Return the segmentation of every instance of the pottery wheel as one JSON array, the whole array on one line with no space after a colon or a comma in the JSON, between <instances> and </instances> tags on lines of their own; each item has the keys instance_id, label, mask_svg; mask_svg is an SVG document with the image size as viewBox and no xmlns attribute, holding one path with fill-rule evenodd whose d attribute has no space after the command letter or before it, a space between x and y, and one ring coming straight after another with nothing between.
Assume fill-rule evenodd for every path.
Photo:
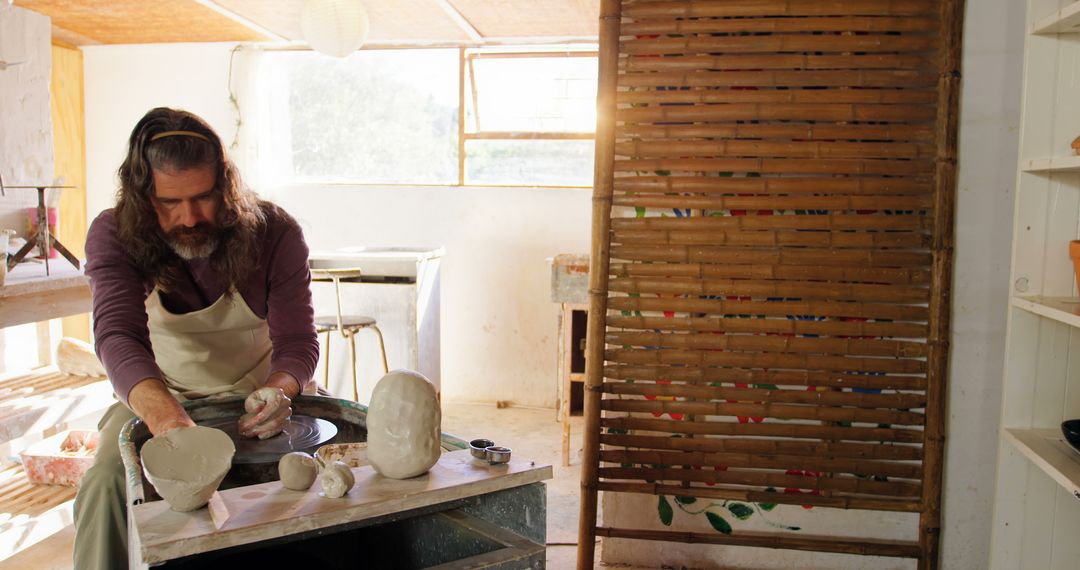
<instances>
[{"instance_id":1,"label":"pottery wheel","mask_svg":"<svg viewBox=\"0 0 1080 570\"><path fill-rule=\"evenodd\" d=\"M229 435L237 449L233 459L233 464L244 464L277 462L284 454L295 451L312 451L335 436L338 430L334 424L326 420L302 415L293 415L281 433L265 440L241 436L238 431L238 417L216 418L198 422L198 425L219 429Z\"/></svg>"}]
</instances>

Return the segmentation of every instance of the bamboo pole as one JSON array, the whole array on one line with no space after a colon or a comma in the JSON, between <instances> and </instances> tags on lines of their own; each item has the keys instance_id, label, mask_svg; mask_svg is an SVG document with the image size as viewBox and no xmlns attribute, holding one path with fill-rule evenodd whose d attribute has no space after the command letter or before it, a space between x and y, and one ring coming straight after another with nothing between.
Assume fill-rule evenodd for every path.
<instances>
[{"instance_id":1,"label":"bamboo pole","mask_svg":"<svg viewBox=\"0 0 1080 570\"><path fill-rule=\"evenodd\" d=\"M929 249L931 239L929 234L910 232L840 232L822 231L812 232L793 230L760 230L750 231L728 230L692 230L688 231L648 230L615 230L612 234L612 243L624 244L719 245L782 246L800 246L838 248L865 248Z\"/></svg>"},{"instance_id":2,"label":"bamboo pole","mask_svg":"<svg viewBox=\"0 0 1080 570\"><path fill-rule=\"evenodd\" d=\"M934 167L933 161L928 159L907 161L876 159L819 159L809 160L802 158L789 159L779 158L691 158L687 159L621 159L614 161L615 172L667 171L682 172L748 172L764 174L781 174L878 175L918 177L932 175Z\"/></svg>"},{"instance_id":3,"label":"bamboo pole","mask_svg":"<svg viewBox=\"0 0 1080 570\"><path fill-rule=\"evenodd\" d=\"M862 142L844 142L744 140L642 141L635 140L618 143L615 150L617 157L627 157L637 159L663 159L697 157L778 157L794 159L921 159L932 156L933 145L912 144L914 142L883 142L877 145L867 145ZM704 120L699 118L672 118L660 120ZM746 113L746 120L755 120L755 113ZM660 108L659 112L671 108Z\"/></svg>"},{"instance_id":4,"label":"bamboo pole","mask_svg":"<svg viewBox=\"0 0 1080 570\"><path fill-rule=\"evenodd\" d=\"M726 470L748 469L759 470L794 470L848 474L863 477L885 477L915 480L923 473L921 464L906 462L882 461L829 457L814 455L764 455L753 453L708 452L661 449L605 449L600 452L600 462L616 464L651 464L689 468L707 468L720 467ZM811 446L812 450L821 446Z\"/></svg>"},{"instance_id":5,"label":"bamboo pole","mask_svg":"<svg viewBox=\"0 0 1080 570\"><path fill-rule=\"evenodd\" d=\"M679 18L702 18L768 16L826 16L838 14L860 16L903 16L926 17L936 13L936 0L745 0L735 2L728 0L691 0L671 1L658 1L638 2L628 5L622 16L632 19L656 17Z\"/></svg>"},{"instance_id":6,"label":"bamboo pole","mask_svg":"<svg viewBox=\"0 0 1080 570\"><path fill-rule=\"evenodd\" d=\"M928 351L927 343L879 339L816 338L735 334L719 334L727 331L685 332L623 331L609 331L605 342L618 346L639 346L648 348L673 348L756 352L777 352L901 358L926 358Z\"/></svg>"},{"instance_id":7,"label":"bamboo pole","mask_svg":"<svg viewBox=\"0 0 1080 570\"><path fill-rule=\"evenodd\" d=\"M898 512L919 512L919 502L910 500L878 497L855 497L839 495L828 496L805 494L785 493L740 489L693 486L688 489L684 487L659 483L599 482L598 489L609 492L649 494L650 495L685 495L703 498L711 498L766 503L813 506L846 509L856 509Z\"/></svg>"},{"instance_id":8,"label":"bamboo pole","mask_svg":"<svg viewBox=\"0 0 1080 570\"><path fill-rule=\"evenodd\" d=\"M635 102L635 107L619 109L616 113L616 120L627 123L643 123L689 121L829 121L848 122L852 121L903 122L925 121L933 118L934 108L928 105L867 105L844 103L714 103L674 106L662 96L665 92L655 92L658 100L643 99ZM912 150L925 150L933 147L929 142L925 145L892 147Z\"/></svg>"},{"instance_id":9,"label":"bamboo pole","mask_svg":"<svg viewBox=\"0 0 1080 570\"><path fill-rule=\"evenodd\" d=\"M895 32L935 32L939 23L933 17L888 17L840 16L831 15L827 17L779 18L748 18L685 20L637 18L622 25L622 33L629 36L658 34L733 33L819 32L861 32L872 33Z\"/></svg>"},{"instance_id":10,"label":"bamboo pole","mask_svg":"<svg viewBox=\"0 0 1080 570\"><path fill-rule=\"evenodd\" d=\"M621 467L600 467L599 472L600 477L606 480L652 481L686 481L695 483L755 486L755 487L794 488L821 491L829 491L853 493L906 499L912 497L919 497L923 486L917 482L909 482L902 480L884 482L847 477L807 477L767 471L731 470L726 471L689 469L668 467L633 468Z\"/></svg>"},{"instance_id":11,"label":"bamboo pole","mask_svg":"<svg viewBox=\"0 0 1080 570\"><path fill-rule=\"evenodd\" d=\"M932 229L932 218L924 214L896 215L886 217L846 214L836 214L828 213L819 215L793 216L718 216L683 218L668 217L622 218L613 219L611 226L616 229L632 228L661 229L721 229L734 228L746 230L777 229L826 230L895 230L928 231ZM788 188L779 185L777 189Z\"/></svg>"},{"instance_id":12,"label":"bamboo pole","mask_svg":"<svg viewBox=\"0 0 1080 570\"><path fill-rule=\"evenodd\" d=\"M910 375L871 375L836 372L801 370L766 370L743 368L725 368L715 367L691 368L676 366L622 365L613 364L605 368L604 375L612 380L655 381L659 380L697 383L720 382L755 384L771 384L779 386L826 387L841 388L861 388L873 390L925 390L927 384L924 376ZM610 326L620 326L615 322L611 322Z\"/></svg>"},{"instance_id":13,"label":"bamboo pole","mask_svg":"<svg viewBox=\"0 0 1080 570\"><path fill-rule=\"evenodd\" d=\"M675 438L667 436L601 434L601 444L628 448L707 452L718 452L767 456L819 456L842 459L855 459L887 461L920 461L923 456L921 447L909 445L889 445L827 441L811 442L796 440L743 439L733 438ZM919 474L914 474L911 478L917 478Z\"/></svg>"},{"instance_id":14,"label":"bamboo pole","mask_svg":"<svg viewBox=\"0 0 1080 570\"><path fill-rule=\"evenodd\" d=\"M640 349L608 349L604 355L609 362L620 364L655 365L717 366L751 368L762 368L803 369L833 372L856 370L868 373L924 374L927 361L862 357L842 357L772 353L720 351L716 350ZM730 415L760 415L739 413ZM649 411L661 412L666 410L657 409Z\"/></svg>"},{"instance_id":15,"label":"bamboo pole","mask_svg":"<svg viewBox=\"0 0 1080 570\"><path fill-rule=\"evenodd\" d=\"M620 69L629 72L712 69L735 70L776 69L803 69L810 70L833 69L925 69L933 67L933 60L921 54L910 55L886 54L843 55L769 54L752 53L736 55L693 55L658 58L652 55L634 55L620 60Z\"/></svg>"},{"instance_id":16,"label":"bamboo pole","mask_svg":"<svg viewBox=\"0 0 1080 570\"><path fill-rule=\"evenodd\" d=\"M726 436L780 437L789 438L830 439L901 443L905 444L922 443L924 433L918 429L910 429L848 426L826 426L807 424L783 423L753 423L719 422L703 420L668 420L638 417L607 417L602 420L602 427L624 430L635 429L660 432Z\"/></svg>"},{"instance_id":17,"label":"bamboo pole","mask_svg":"<svg viewBox=\"0 0 1080 570\"><path fill-rule=\"evenodd\" d=\"M615 179L615 191L648 194L679 192L700 194L791 195L811 194L820 195L916 195L931 194L932 189L927 181L915 179L882 178L774 177L734 178L707 176L630 176ZM731 227L741 223L738 219L710 217L678 218L647 217L643 218L615 218L612 224L614 228L646 226L679 229L686 227ZM792 224L814 223L818 229L833 229L832 225L825 227L822 222L849 219L853 225L850 229L884 229L877 225L868 223L860 216L830 214L799 220L784 220ZM917 230L930 230L929 219L922 221L912 215L895 215L886 220L892 227Z\"/></svg>"},{"instance_id":18,"label":"bamboo pole","mask_svg":"<svg viewBox=\"0 0 1080 570\"><path fill-rule=\"evenodd\" d=\"M903 409L924 408L926 404L926 396L922 394L896 393L874 394L855 392L823 391L810 391L794 389L751 388L743 387L659 383L645 384L638 382L617 382L609 381L604 384L604 392L610 394L647 396L692 399L694 404L716 400L739 401L756 401L774 403L793 403L820 406L889 409Z\"/></svg>"},{"instance_id":19,"label":"bamboo pole","mask_svg":"<svg viewBox=\"0 0 1080 570\"><path fill-rule=\"evenodd\" d=\"M712 53L768 53L801 52L829 53L840 52L859 52L864 53L929 52L938 48L938 39L932 35L894 35L880 34L843 36L833 35L776 34L756 37L752 42L738 36L719 36L705 35L686 37L635 37L629 36L620 43L620 52L631 56L642 54L654 55Z\"/></svg>"},{"instance_id":20,"label":"bamboo pole","mask_svg":"<svg viewBox=\"0 0 1080 570\"><path fill-rule=\"evenodd\" d=\"M826 267L810 265L770 265L755 263L736 263L716 264L704 262L684 263L654 264L611 263L611 274L622 276L671 276L738 277L772 279L811 280L841 280L859 283L888 284L929 284L930 271L922 267L901 268L889 267L868 268L854 267Z\"/></svg>"},{"instance_id":21,"label":"bamboo pole","mask_svg":"<svg viewBox=\"0 0 1080 570\"><path fill-rule=\"evenodd\" d=\"M674 196L642 195L615 196L614 204L618 206L637 206L657 208L687 208L717 210L766 210L770 213L774 210L812 210L817 209L834 211L869 210L930 210L933 205L929 196L844 196L840 195L809 197L804 196L792 197L719 197L714 195L703 197L678 195Z\"/></svg>"},{"instance_id":22,"label":"bamboo pole","mask_svg":"<svg viewBox=\"0 0 1080 570\"><path fill-rule=\"evenodd\" d=\"M822 248L745 247L737 246L657 245L653 246L633 245L613 245L611 249L611 257L622 260L652 262L696 262L720 264L727 263L770 263L776 265L806 265L840 267L857 266L873 268L880 267L901 267L918 268L930 266L932 258L930 253L921 251L861 250Z\"/></svg>"},{"instance_id":23,"label":"bamboo pole","mask_svg":"<svg viewBox=\"0 0 1080 570\"><path fill-rule=\"evenodd\" d=\"M599 444L604 355L604 337L606 326L611 202L613 193L615 124L615 98L618 85L618 70L621 0L601 0L599 23L599 57L597 101L597 123L595 153L593 205L589 283L590 308L587 334L584 406L585 426L583 430L584 445L581 478L581 499L577 559L577 570L587 570L593 568L597 522L597 511L599 472Z\"/></svg>"},{"instance_id":24,"label":"bamboo pole","mask_svg":"<svg viewBox=\"0 0 1080 570\"><path fill-rule=\"evenodd\" d=\"M816 299L875 301L899 303L924 303L929 301L929 288L917 286L861 284L851 284L827 282L789 282L769 280L710 278L691 278L671 276L662 279L610 277L609 290L628 293L670 295L713 295L768 297L799 297L805 300Z\"/></svg>"},{"instance_id":25,"label":"bamboo pole","mask_svg":"<svg viewBox=\"0 0 1080 570\"><path fill-rule=\"evenodd\" d=\"M759 71L741 71L719 72L708 71L686 72L657 72L628 74L620 79L620 84L629 87L803 87L848 87L871 88L922 89L932 88L936 83L936 74L916 70L763 70Z\"/></svg>"},{"instance_id":26,"label":"bamboo pole","mask_svg":"<svg viewBox=\"0 0 1080 570\"><path fill-rule=\"evenodd\" d=\"M716 533L712 534L655 530L639 530L603 527L597 529L597 534L604 537L660 541L675 541L689 543L743 546L751 547L852 554L867 556L882 556L906 558L914 558L919 556L919 547L916 543L881 541L871 541L864 539L851 540L811 538L786 535L767 535L755 533L722 534Z\"/></svg>"},{"instance_id":27,"label":"bamboo pole","mask_svg":"<svg viewBox=\"0 0 1080 570\"><path fill-rule=\"evenodd\" d=\"M943 47L941 55L937 133L936 205L934 210L933 281L931 288L934 292L930 304L930 355L928 359L928 396L924 467L926 484L922 496L923 507L919 521L921 554L918 566L920 570L935 570L939 563L941 500L945 448L950 331L951 292L954 242L954 213L956 189L956 162L962 37L964 6L963 0L944 0L940 5L940 18L943 23Z\"/></svg>"},{"instance_id":28,"label":"bamboo pole","mask_svg":"<svg viewBox=\"0 0 1080 570\"><path fill-rule=\"evenodd\" d=\"M825 124L739 124L716 123L688 125L646 125L631 124L622 126L619 132L620 138L655 139L666 140L692 138L725 138L780 139L795 138L807 140L836 140L851 139L863 141L909 141L920 142L933 140L933 131L925 124L908 125L904 124L869 125Z\"/></svg>"},{"instance_id":29,"label":"bamboo pole","mask_svg":"<svg viewBox=\"0 0 1080 570\"><path fill-rule=\"evenodd\" d=\"M818 407L791 404L761 403L734 403L679 401L624 400L604 399L602 403L602 409L617 412L630 412L660 414L692 414L714 416L729 416L758 417L797 420L876 423L911 426L922 426L926 418L922 413L901 411L855 408Z\"/></svg>"},{"instance_id":30,"label":"bamboo pole","mask_svg":"<svg viewBox=\"0 0 1080 570\"><path fill-rule=\"evenodd\" d=\"M936 102L936 95L935 91L901 90L854 90L832 89L798 90L775 90L753 91L722 89L721 90L639 91L620 91L617 95L617 102L621 105L636 103L726 103L817 104L826 103L896 105L929 105L933 107Z\"/></svg>"},{"instance_id":31,"label":"bamboo pole","mask_svg":"<svg viewBox=\"0 0 1080 570\"><path fill-rule=\"evenodd\" d=\"M608 300L609 308L617 310L644 311L665 311L733 315L761 315L777 317L789 317L795 315L819 317L838 317L927 322L929 313L927 307L860 302L848 303L838 303L823 301L759 301L692 299L678 298L653 299L633 297L614 297Z\"/></svg>"}]
</instances>

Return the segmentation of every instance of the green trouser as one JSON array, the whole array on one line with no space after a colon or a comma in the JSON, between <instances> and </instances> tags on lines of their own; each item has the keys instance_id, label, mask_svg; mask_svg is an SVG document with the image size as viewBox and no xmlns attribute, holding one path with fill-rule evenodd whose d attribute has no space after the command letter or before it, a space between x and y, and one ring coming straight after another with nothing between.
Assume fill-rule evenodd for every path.
<instances>
[{"instance_id":1,"label":"green trouser","mask_svg":"<svg viewBox=\"0 0 1080 570\"><path fill-rule=\"evenodd\" d=\"M73 554L74 568L80 570L107 569L115 570L128 568L125 471L120 454L118 440L119 432L126 423L136 416L123 403L116 403L106 411L98 425L100 437L94 464L83 477L74 504L75 534Z\"/></svg>"}]
</instances>

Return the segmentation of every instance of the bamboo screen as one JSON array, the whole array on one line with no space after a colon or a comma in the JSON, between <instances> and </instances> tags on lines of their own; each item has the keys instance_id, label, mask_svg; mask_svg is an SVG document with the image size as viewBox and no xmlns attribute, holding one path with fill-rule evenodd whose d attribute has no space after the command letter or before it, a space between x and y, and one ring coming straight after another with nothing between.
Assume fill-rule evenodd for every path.
<instances>
[{"instance_id":1,"label":"bamboo screen","mask_svg":"<svg viewBox=\"0 0 1080 570\"><path fill-rule=\"evenodd\" d=\"M591 568L595 536L766 547L914 558L921 569L937 566L946 387L961 0L757 0L661 1L605 0L601 6L601 46L585 439L579 568ZM659 495L674 499L691 497L918 514L917 541L868 541L816 535L744 533L728 528L714 534L596 526L597 492Z\"/></svg>"}]
</instances>

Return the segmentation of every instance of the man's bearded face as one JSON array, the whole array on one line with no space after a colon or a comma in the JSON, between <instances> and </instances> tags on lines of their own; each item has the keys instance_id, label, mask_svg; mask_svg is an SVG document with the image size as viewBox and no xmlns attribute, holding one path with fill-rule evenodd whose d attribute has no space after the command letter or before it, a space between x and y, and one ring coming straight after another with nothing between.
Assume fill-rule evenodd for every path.
<instances>
[{"instance_id":1,"label":"man's bearded face","mask_svg":"<svg viewBox=\"0 0 1080 570\"><path fill-rule=\"evenodd\" d=\"M219 234L216 221L222 198L216 184L216 168L211 164L181 170L153 169L154 195L152 200L161 229L168 243L179 256L186 260L209 257L219 245Z\"/></svg>"}]
</instances>

